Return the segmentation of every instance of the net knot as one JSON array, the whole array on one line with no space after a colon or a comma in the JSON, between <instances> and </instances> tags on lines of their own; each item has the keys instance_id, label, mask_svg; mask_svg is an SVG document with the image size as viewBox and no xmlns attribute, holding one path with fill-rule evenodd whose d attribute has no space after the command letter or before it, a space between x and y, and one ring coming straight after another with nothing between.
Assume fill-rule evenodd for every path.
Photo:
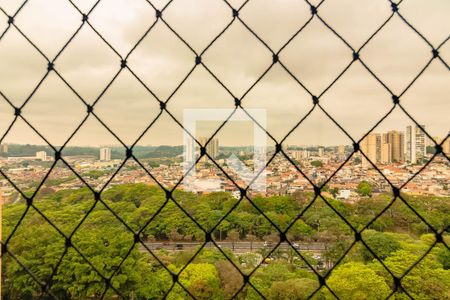
<instances>
[{"instance_id":1,"label":"net knot","mask_svg":"<svg viewBox=\"0 0 450 300\"><path fill-rule=\"evenodd\" d=\"M393 12L397 12L398 10L398 5L395 3L391 3L391 8Z\"/></svg>"},{"instance_id":2,"label":"net knot","mask_svg":"<svg viewBox=\"0 0 450 300\"><path fill-rule=\"evenodd\" d=\"M392 99L394 104L396 105L399 104L400 101L398 96L396 95L392 95Z\"/></svg>"},{"instance_id":3,"label":"net knot","mask_svg":"<svg viewBox=\"0 0 450 300\"><path fill-rule=\"evenodd\" d=\"M134 234L134 243L136 244L140 242L140 239L139 234Z\"/></svg>"},{"instance_id":4,"label":"net knot","mask_svg":"<svg viewBox=\"0 0 450 300\"><path fill-rule=\"evenodd\" d=\"M394 285L396 288L400 288L401 286L401 279L398 277L395 276L393 277Z\"/></svg>"},{"instance_id":5,"label":"net knot","mask_svg":"<svg viewBox=\"0 0 450 300\"><path fill-rule=\"evenodd\" d=\"M131 158L133 154L133 152L132 148L127 148L126 151L126 156L127 158Z\"/></svg>"},{"instance_id":6,"label":"net knot","mask_svg":"<svg viewBox=\"0 0 450 300\"><path fill-rule=\"evenodd\" d=\"M433 58L437 58L439 55L439 51L437 49L433 49L432 52Z\"/></svg>"},{"instance_id":7,"label":"net knot","mask_svg":"<svg viewBox=\"0 0 450 300\"><path fill-rule=\"evenodd\" d=\"M321 190L318 186L314 186L314 192L316 196L319 196L321 192Z\"/></svg>"},{"instance_id":8,"label":"net knot","mask_svg":"<svg viewBox=\"0 0 450 300\"><path fill-rule=\"evenodd\" d=\"M435 148L436 154L439 154L443 152L443 150L442 146L438 144L438 145L435 146Z\"/></svg>"},{"instance_id":9,"label":"net knot","mask_svg":"<svg viewBox=\"0 0 450 300\"><path fill-rule=\"evenodd\" d=\"M244 273L243 278L244 283L248 283L249 281L249 275L245 274Z\"/></svg>"},{"instance_id":10,"label":"net knot","mask_svg":"<svg viewBox=\"0 0 450 300\"><path fill-rule=\"evenodd\" d=\"M279 60L279 58L277 54L273 54L272 59L272 60L274 64L278 62Z\"/></svg>"},{"instance_id":11,"label":"net knot","mask_svg":"<svg viewBox=\"0 0 450 300\"><path fill-rule=\"evenodd\" d=\"M200 149L200 155L203 156L206 154L206 149L203 145Z\"/></svg>"},{"instance_id":12,"label":"net knot","mask_svg":"<svg viewBox=\"0 0 450 300\"><path fill-rule=\"evenodd\" d=\"M395 186L391 189L393 189L393 194L395 198L399 197L400 195L400 190L396 187Z\"/></svg>"},{"instance_id":13,"label":"net knot","mask_svg":"<svg viewBox=\"0 0 450 300\"><path fill-rule=\"evenodd\" d=\"M315 105L319 104L319 100L317 96L313 95L312 98L314 106Z\"/></svg>"},{"instance_id":14,"label":"net knot","mask_svg":"<svg viewBox=\"0 0 450 300\"><path fill-rule=\"evenodd\" d=\"M21 108L16 107L14 110L14 115L16 116L20 116L21 112Z\"/></svg>"}]
</instances>

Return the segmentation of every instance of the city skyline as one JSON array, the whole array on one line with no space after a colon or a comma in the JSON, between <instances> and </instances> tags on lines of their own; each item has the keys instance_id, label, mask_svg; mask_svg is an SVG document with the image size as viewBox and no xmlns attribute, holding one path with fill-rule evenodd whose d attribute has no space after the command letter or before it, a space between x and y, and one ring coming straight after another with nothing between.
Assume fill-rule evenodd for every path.
<instances>
[{"instance_id":1,"label":"city skyline","mask_svg":"<svg viewBox=\"0 0 450 300\"><path fill-rule=\"evenodd\" d=\"M405 130L400 130L397 128L391 128L384 131L380 130L375 130L369 133L366 137L373 135L381 134L391 131L397 131L404 134L404 149L406 149L406 143L408 128L411 127L416 131L421 131L417 125L411 123L405 127ZM333 144L302 144L288 143L284 142L282 146L289 147L330 147L349 146L353 146L352 142ZM111 148L124 147L118 141L117 143L93 145L86 144L76 145L67 145L69 146L78 147L101 148L109 147ZM224 147L253 147L253 144L234 144L224 143L222 139L216 135L208 145L209 147L214 140L220 140L220 144L219 148ZM450 142L450 130L446 135L442 136L436 135L431 135L434 141L439 144L445 140L445 142L443 143ZM48 146L46 143L37 144L27 143L12 143L2 142L0 152L4 152L3 147L7 149L9 145L17 144L18 145L25 145ZM175 147L184 145L184 143L182 142L178 144L138 144L134 146L149 147L170 146ZM434 144L423 131L422 143L428 146L434 146ZM208 136L196 135L199 143L203 145L209 138ZM267 148L272 148L275 146L272 140L268 138L268 144ZM419 125L423 127L427 132L427 126L423 125ZM364 139L361 139L360 144L364 142ZM195 143L195 147L199 145ZM54 146L59 147L58 145L52 145Z\"/></svg>"}]
</instances>

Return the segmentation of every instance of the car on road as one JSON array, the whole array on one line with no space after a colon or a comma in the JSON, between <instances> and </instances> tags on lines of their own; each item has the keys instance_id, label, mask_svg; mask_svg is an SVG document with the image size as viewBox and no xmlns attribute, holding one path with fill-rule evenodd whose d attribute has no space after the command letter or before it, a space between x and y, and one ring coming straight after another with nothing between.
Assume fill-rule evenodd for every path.
<instances>
[{"instance_id":1,"label":"car on road","mask_svg":"<svg viewBox=\"0 0 450 300\"><path fill-rule=\"evenodd\" d=\"M290 245L292 245L292 247L296 248L294 249L299 249L300 247L300 245L298 243L294 242Z\"/></svg>"},{"instance_id":2,"label":"car on road","mask_svg":"<svg viewBox=\"0 0 450 300\"><path fill-rule=\"evenodd\" d=\"M184 246L183 244L176 244L175 246L175 250L183 250Z\"/></svg>"},{"instance_id":3,"label":"car on road","mask_svg":"<svg viewBox=\"0 0 450 300\"><path fill-rule=\"evenodd\" d=\"M272 247L273 245L273 243L268 241L264 241L263 247L268 248L268 247Z\"/></svg>"}]
</instances>

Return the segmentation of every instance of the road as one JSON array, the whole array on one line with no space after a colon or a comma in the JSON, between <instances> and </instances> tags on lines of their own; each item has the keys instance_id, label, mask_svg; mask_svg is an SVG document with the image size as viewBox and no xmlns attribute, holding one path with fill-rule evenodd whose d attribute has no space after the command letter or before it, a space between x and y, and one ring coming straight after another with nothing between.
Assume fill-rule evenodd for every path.
<instances>
[{"instance_id":1,"label":"road","mask_svg":"<svg viewBox=\"0 0 450 300\"><path fill-rule=\"evenodd\" d=\"M223 241L221 242L216 242L222 249L226 248L230 249L234 252L238 253L242 253L256 251L262 249L271 249L277 244L272 242L272 245L265 246L264 242L253 242L245 241L233 242ZM164 249L170 251L179 251L184 250L195 249L203 243L195 242L149 242L144 244L151 250L155 250ZM325 244L321 243L302 243L298 245L297 249L302 250L307 250L315 252L322 251L326 249ZM288 244L284 242L279 245L279 249L288 249L292 247ZM208 242L204 248L214 248L215 246L212 242ZM143 246L141 246L142 250L146 251Z\"/></svg>"}]
</instances>

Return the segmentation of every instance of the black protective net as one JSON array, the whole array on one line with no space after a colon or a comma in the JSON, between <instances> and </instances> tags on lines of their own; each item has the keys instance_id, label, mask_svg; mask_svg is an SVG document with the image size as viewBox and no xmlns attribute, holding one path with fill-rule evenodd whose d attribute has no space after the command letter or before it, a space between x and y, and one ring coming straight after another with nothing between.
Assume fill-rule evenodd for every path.
<instances>
[{"instance_id":1,"label":"black protective net","mask_svg":"<svg viewBox=\"0 0 450 300\"><path fill-rule=\"evenodd\" d=\"M233 7L228 1L223 0L229 8L230 20L220 33L199 53L165 19L164 14L171 6L177 5L177 1L169 1L162 9L158 9L148 0L148 6L156 15L156 20L125 55L116 50L91 22L91 14L103 0L98 0L89 11L82 11L72 0L67 0L79 14L80 25L54 57L48 57L27 34L14 21L31 1L26 0L12 15L8 15L4 9L0 8L7 21L7 26L0 36L0 46L11 29L17 30L35 50L36 55L41 56L47 61L47 71L22 104L18 106L0 89L1 99L14 110L14 118L0 140L1 144L17 120L25 122L54 152L54 161L33 194L25 193L6 172L0 169L0 173L26 201L27 207L8 236L2 236L2 258L8 257L13 260L36 281L44 297L59 298L52 289L59 268L64 267L65 257L70 251L77 253L104 282L104 293L98 297L103 299L108 292L122 298L133 298L129 295L124 295L112 282L137 245L143 248L171 274L173 281L164 298L174 289L183 289L191 298L197 298L179 277L204 249L212 244L227 258L236 276L241 276L240 287L228 298L237 298L244 289L252 289L262 298L267 298L252 280L252 276L260 269L263 261L250 273L245 273L218 245L212 234L228 216L244 201L250 203L266 222L275 228L278 233L277 242L264 258L270 257L279 245L287 243L295 253L317 277L319 285L309 297L313 298L320 289L327 289L334 297L340 298L326 282L335 267L323 272L318 271L288 238L289 229L320 201L350 228L354 236L352 243L339 256L334 266L339 265L355 244L362 244L392 277L393 289L388 298L400 291L408 297L413 298L402 286L402 281L439 243L449 250L443 236L448 228L438 229L409 203L401 190L438 157L449 162L449 158L443 151L443 144L449 137L440 142L436 141L402 105L402 97L414 84L433 61L437 61L448 70L449 66L440 53L440 49L448 42L448 38L435 46L402 15L402 2L385 1L392 13L365 41L359 48L355 48L321 16L320 9L325 0L315 5L305 0L310 9L310 17L278 50L274 50L246 22L239 12L252 0L247 0L239 7ZM258 122L246 111L245 98L275 65L279 65L301 88L309 94L313 105L309 112L300 119L284 138L276 140L263 126L257 124L275 144L275 150L268 160L266 167L278 156L282 156L291 163L302 176L307 179L313 188L315 196L287 227L282 228L267 215L253 200L249 192L249 185L242 186L206 151L206 147L227 123L231 116L211 135L205 146L195 139L199 146L201 156L197 159L196 164L205 156L231 181L240 192L239 201L213 226L207 228L187 211L176 196L176 190L183 181L184 176L170 189L159 182L150 169L140 162L133 150L140 140L163 115L168 116L185 132L181 121L170 112L170 101L197 68L203 68L224 90L235 107L234 112L242 109L252 120ZM395 185L361 149L359 143L395 110L400 110L434 142L435 153L420 170L400 185ZM341 78L353 64L360 64L391 96L392 106L384 116L359 140L353 138L321 104L321 99ZM388 205L382 210L373 215L372 219L362 228L357 228L322 195L322 190L358 151L364 157L392 189L392 196ZM395 18L401 20L429 49L429 60L398 95L367 65L361 52L383 28ZM353 142L353 152L326 180L318 184L305 173L300 165L293 161L284 148L285 142L292 132L302 125L314 111L322 111L335 126ZM404 204L410 212L423 222L435 238L429 249L400 275L387 267L383 261L364 239L363 232L377 221L385 212L398 203ZM314 20L318 20L348 48L348 64L320 93L316 94L283 62L280 55L297 36ZM127 62L142 42L152 31L157 24L166 26L173 34L192 54L192 66L167 98L161 98L138 76ZM208 51L227 31L233 23L240 23L264 47L270 52L272 62L240 97L226 84L202 58ZM117 71L92 104L86 100L58 70L58 58L75 39L83 27L90 27L117 56ZM156 100L160 110L134 143L126 143L109 127L96 112L97 105L119 75L125 72L131 74ZM86 108L85 117L61 147L49 142L45 133L36 129L23 112L47 78L52 72L60 79ZM124 148L127 157L108 180L99 187L85 179L62 155L67 145L88 120L95 118ZM165 191L166 199L140 230L126 223L102 196L105 190L128 161L133 161ZM175 206L200 229L204 236L202 244L181 270L168 269L166 265L143 240L142 233L165 209L168 205ZM93 202L80 222L69 232L60 229L35 203L35 198L57 164L63 164L92 192ZM109 274L102 273L84 252L84 248L74 243L73 238L98 205L104 206L129 233L133 238L129 249ZM64 249L52 268L50 276L44 280L36 274L8 247L11 240L20 229L22 222L30 211L34 211L48 222L49 230L56 230L60 237ZM194 134L187 132L194 139Z\"/></svg>"}]
</instances>

